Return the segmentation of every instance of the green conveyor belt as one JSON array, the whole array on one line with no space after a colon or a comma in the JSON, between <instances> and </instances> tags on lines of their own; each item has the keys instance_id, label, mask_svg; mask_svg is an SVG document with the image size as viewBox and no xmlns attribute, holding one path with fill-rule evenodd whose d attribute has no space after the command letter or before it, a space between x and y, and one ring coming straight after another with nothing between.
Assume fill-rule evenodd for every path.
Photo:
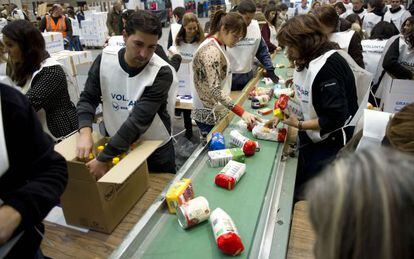
<instances>
[{"instance_id":1,"label":"green conveyor belt","mask_svg":"<svg viewBox=\"0 0 414 259\"><path fill-rule=\"evenodd\" d=\"M207 156L202 159L206 162L194 170L199 171L192 180L196 196L205 196L209 202L211 211L218 207L226 211L234 220L245 247L245 252L238 258L246 258L253 242L257 223L266 191L273 167L278 166L278 161L275 160L277 153L281 152L282 144L266 141L258 140L261 150L251 157L246 158L246 173L232 191L217 187L214 183L214 178L221 168L211 168L207 162ZM165 210L163 223L154 229L156 235L144 250L136 251L140 258L190 258L194 259L209 258L223 258L227 257L218 250L214 238L211 227L208 221L187 230L183 230L178 223L176 215L170 214ZM280 54L274 58L274 64L286 64L284 69L276 69L276 73L286 79L286 69L288 62L284 56ZM229 132L236 128L235 123L241 119L235 116L224 132L227 145ZM252 112L258 111L250 108L250 101L246 100L243 107ZM254 139L251 132L239 130L245 136ZM273 107L274 98L267 107ZM272 114L264 117L271 118ZM263 86L261 80L259 85Z\"/></svg>"}]
</instances>

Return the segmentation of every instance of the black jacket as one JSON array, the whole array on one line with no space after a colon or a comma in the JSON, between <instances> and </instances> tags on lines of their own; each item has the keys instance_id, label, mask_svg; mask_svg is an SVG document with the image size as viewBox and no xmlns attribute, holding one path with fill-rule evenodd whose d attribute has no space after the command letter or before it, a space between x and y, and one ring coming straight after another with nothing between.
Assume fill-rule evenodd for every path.
<instances>
[{"instance_id":1,"label":"black jacket","mask_svg":"<svg viewBox=\"0 0 414 259\"><path fill-rule=\"evenodd\" d=\"M0 89L4 131L10 168L0 177L0 198L6 204L16 209L22 216L21 224L16 232L24 231L24 236L16 245L9 255L12 258L32 258L34 253L38 250L42 237L34 230L35 225L41 232L43 228L41 222L53 207L57 205L67 183L67 169L65 159L54 151L54 144L51 138L44 133L35 113L25 97L17 91L6 85L0 84Z\"/></svg>"}]
</instances>

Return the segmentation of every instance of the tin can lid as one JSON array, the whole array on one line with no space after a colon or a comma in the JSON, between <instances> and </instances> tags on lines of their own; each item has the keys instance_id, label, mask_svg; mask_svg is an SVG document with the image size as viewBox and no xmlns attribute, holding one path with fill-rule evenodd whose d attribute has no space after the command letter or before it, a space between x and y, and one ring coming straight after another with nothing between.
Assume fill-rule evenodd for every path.
<instances>
[{"instance_id":1,"label":"tin can lid","mask_svg":"<svg viewBox=\"0 0 414 259\"><path fill-rule=\"evenodd\" d=\"M178 220L179 225L184 229L187 229L189 227L188 224L188 220L185 214L185 210L184 206L180 206L176 209L176 213Z\"/></svg>"}]
</instances>

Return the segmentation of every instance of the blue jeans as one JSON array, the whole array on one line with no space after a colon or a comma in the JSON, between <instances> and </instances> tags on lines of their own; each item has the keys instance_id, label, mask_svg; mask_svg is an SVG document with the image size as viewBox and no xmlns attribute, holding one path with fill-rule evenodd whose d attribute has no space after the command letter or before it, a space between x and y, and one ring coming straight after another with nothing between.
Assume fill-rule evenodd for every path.
<instances>
[{"instance_id":1,"label":"blue jeans","mask_svg":"<svg viewBox=\"0 0 414 259\"><path fill-rule=\"evenodd\" d=\"M196 122L196 123L198 127L200 130L200 132L201 136L205 138L209 133L215 126L216 125L211 125L207 124L197 121Z\"/></svg>"}]
</instances>

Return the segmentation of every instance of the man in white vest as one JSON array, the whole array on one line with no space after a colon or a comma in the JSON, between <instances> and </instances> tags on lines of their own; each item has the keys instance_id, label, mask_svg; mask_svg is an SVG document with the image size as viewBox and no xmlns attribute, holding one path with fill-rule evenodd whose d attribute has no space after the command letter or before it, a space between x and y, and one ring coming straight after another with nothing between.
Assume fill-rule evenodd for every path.
<instances>
[{"instance_id":1,"label":"man in white vest","mask_svg":"<svg viewBox=\"0 0 414 259\"><path fill-rule=\"evenodd\" d=\"M324 28L329 35L330 41L337 43L341 49L347 52L355 61L360 67L364 68L363 56L362 54L361 37L354 31L350 29L351 25L349 22L344 19L340 19L337 13L333 7L328 5L326 5L312 11L316 16L322 24Z\"/></svg>"},{"instance_id":2,"label":"man in white vest","mask_svg":"<svg viewBox=\"0 0 414 259\"><path fill-rule=\"evenodd\" d=\"M306 0L301 0L301 4L296 6L294 15L296 16L297 15L302 15L307 14L310 10L308 3L308 1Z\"/></svg>"},{"instance_id":3,"label":"man in white vest","mask_svg":"<svg viewBox=\"0 0 414 259\"><path fill-rule=\"evenodd\" d=\"M266 43L262 38L259 25L257 20L253 20L256 10L256 4L250 0L242 0L236 8L237 12L242 16L248 27L246 37L239 41L234 47L225 49L231 65L232 79L232 90L242 90L248 82L249 80L253 78L253 63L255 56L265 68L267 76L275 83L277 83L279 79L275 74L273 64Z\"/></svg>"},{"instance_id":4,"label":"man in white vest","mask_svg":"<svg viewBox=\"0 0 414 259\"><path fill-rule=\"evenodd\" d=\"M182 19L185 13L185 8L183 7L176 7L173 11L173 17L175 21L176 22L171 23L171 25L168 40L167 45L167 49L169 49L173 44L173 39L172 35L174 34L176 35L181 27Z\"/></svg>"},{"instance_id":5,"label":"man in white vest","mask_svg":"<svg viewBox=\"0 0 414 259\"><path fill-rule=\"evenodd\" d=\"M363 0L353 0L352 3L353 7L351 12L357 14L360 18L362 20L367 12L365 8L363 6Z\"/></svg>"},{"instance_id":6,"label":"man in white vest","mask_svg":"<svg viewBox=\"0 0 414 259\"><path fill-rule=\"evenodd\" d=\"M399 31L401 31L401 26L406 19L411 16L410 12L401 7L401 0L391 0L391 6L385 14L384 17L384 21L390 22L394 24Z\"/></svg>"},{"instance_id":7,"label":"man in white vest","mask_svg":"<svg viewBox=\"0 0 414 259\"><path fill-rule=\"evenodd\" d=\"M170 117L174 108L178 81L174 69L165 61L153 52L156 50L158 40L161 36L162 30L161 23L155 15L145 11L138 11L129 17L125 27L124 35L125 47L115 46L117 47L107 46L96 59L90 69L85 88L81 95L77 108L79 119L79 131L80 135L77 147L77 156L82 159L88 157L92 148L92 124L96 107L102 101L104 126L106 133L111 137L104 150L94 159L87 163L91 173L98 179L108 171L107 162L113 158L127 151L132 144L140 139L149 139L162 140L163 144L147 159L149 170L153 172L166 172L175 173L175 158L173 145L171 139L171 122Z\"/></svg>"}]
</instances>

